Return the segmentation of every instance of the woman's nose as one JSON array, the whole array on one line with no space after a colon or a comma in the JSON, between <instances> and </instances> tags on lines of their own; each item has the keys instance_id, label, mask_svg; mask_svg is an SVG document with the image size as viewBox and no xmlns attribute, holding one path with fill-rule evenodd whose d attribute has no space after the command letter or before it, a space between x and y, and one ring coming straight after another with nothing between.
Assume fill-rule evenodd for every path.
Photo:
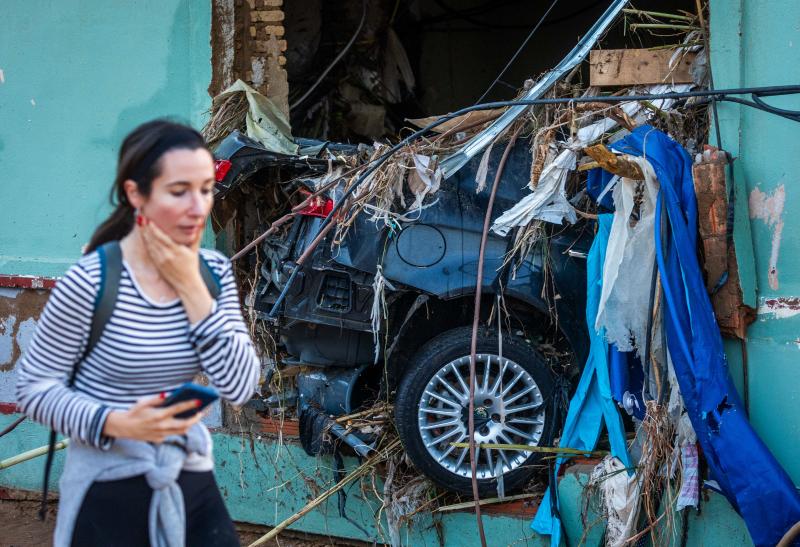
<instances>
[{"instance_id":1,"label":"woman's nose","mask_svg":"<svg viewBox=\"0 0 800 547\"><path fill-rule=\"evenodd\" d=\"M193 216L206 216L209 208L208 201L204 195L199 192L192 192L191 204L189 214Z\"/></svg>"}]
</instances>

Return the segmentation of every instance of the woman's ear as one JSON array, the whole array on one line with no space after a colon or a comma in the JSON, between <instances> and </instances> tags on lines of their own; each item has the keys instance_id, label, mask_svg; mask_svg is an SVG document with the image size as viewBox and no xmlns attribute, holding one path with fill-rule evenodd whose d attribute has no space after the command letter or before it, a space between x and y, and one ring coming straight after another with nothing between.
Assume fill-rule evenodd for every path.
<instances>
[{"instance_id":1,"label":"woman's ear","mask_svg":"<svg viewBox=\"0 0 800 547\"><path fill-rule=\"evenodd\" d=\"M145 197L139 192L138 185L134 180L130 179L124 181L123 186L125 192L127 196L128 202L136 209L140 209L145 201Z\"/></svg>"}]
</instances>

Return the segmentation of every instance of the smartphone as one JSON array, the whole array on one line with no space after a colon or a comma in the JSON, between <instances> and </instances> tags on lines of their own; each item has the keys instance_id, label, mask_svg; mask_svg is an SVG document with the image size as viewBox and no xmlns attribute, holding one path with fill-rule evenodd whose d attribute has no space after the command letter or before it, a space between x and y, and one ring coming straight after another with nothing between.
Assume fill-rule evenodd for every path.
<instances>
[{"instance_id":1,"label":"smartphone","mask_svg":"<svg viewBox=\"0 0 800 547\"><path fill-rule=\"evenodd\" d=\"M164 407L191 400L199 400L201 404L196 408L187 410L175 415L176 418L183 419L190 418L218 399L219 395L215 389L197 384L189 382L170 393L165 399L161 406Z\"/></svg>"}]
</instances>

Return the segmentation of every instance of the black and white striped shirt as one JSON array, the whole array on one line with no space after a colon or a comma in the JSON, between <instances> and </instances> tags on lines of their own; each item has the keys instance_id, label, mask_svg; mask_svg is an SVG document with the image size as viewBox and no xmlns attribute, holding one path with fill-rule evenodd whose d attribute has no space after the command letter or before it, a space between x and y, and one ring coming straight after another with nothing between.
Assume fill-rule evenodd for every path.
<instances>
[{"instance_id":1,"label":"black and white striped shirt","mask_svg":"<svg viewBox=\"0 0 800 547\"><path fill-rule=\"evenodd\" d=\"M31 344L22 359L17 387L17 403L20 409L34 419L75 439L100 447L108 446L110 441L101 435L107 415L114 409L127 409L139 399L175 389L202 371L224 398L236 405L245 403L254 392L259 378L259 362L242 318L237 289L229 260L215 251L201 249L201 253L220 280L221 292L208 316L194 325L190 324L180 299L164 303L153 302L139 287L128 266L124 261L116 306L98 342L80 366L72 389L65 385L88 341L95 299L100 282L100 264L97 251L86 255L59 280L44 309Z\"/></svg>"}]
</instances>

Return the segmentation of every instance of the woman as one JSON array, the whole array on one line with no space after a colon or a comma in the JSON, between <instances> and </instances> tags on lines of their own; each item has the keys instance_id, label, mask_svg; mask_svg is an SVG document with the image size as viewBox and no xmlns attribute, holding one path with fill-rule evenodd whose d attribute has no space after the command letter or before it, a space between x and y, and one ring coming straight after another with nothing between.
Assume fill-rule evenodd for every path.
<instances>
[{"instance_id":1,"label":"woman","mask_svg":"<svg viewBox=\"0 0 800 547\"><path fill-rule=\"evenodd\" d=\"M27 415L72 438L60 484L61 495L54 542L56 546L238 545L236 534L214 479L210 436L197 414L182 420L175 416L198 405L198 400L162 407L164 395L203 372L223 398L238 406L249 400L259 377L258 360L241 316L237 290L229 261L219 253L198 247L213 201L214 161L201 135L191 128L166 121L152 121L137 128L123 141L111 200L116 196L117 208L93 235L86 253L57 284L43 312L31 344L22 360L17 390L18 405ZM110 241L119 241L123 262L115 307L97 343L84 357L101 276L97 247ZM200 274L200 254L220 282L220 295L214 300ZM68 377L79 364L73 383L68 387Z\"/></svg>"}]
</instances>

